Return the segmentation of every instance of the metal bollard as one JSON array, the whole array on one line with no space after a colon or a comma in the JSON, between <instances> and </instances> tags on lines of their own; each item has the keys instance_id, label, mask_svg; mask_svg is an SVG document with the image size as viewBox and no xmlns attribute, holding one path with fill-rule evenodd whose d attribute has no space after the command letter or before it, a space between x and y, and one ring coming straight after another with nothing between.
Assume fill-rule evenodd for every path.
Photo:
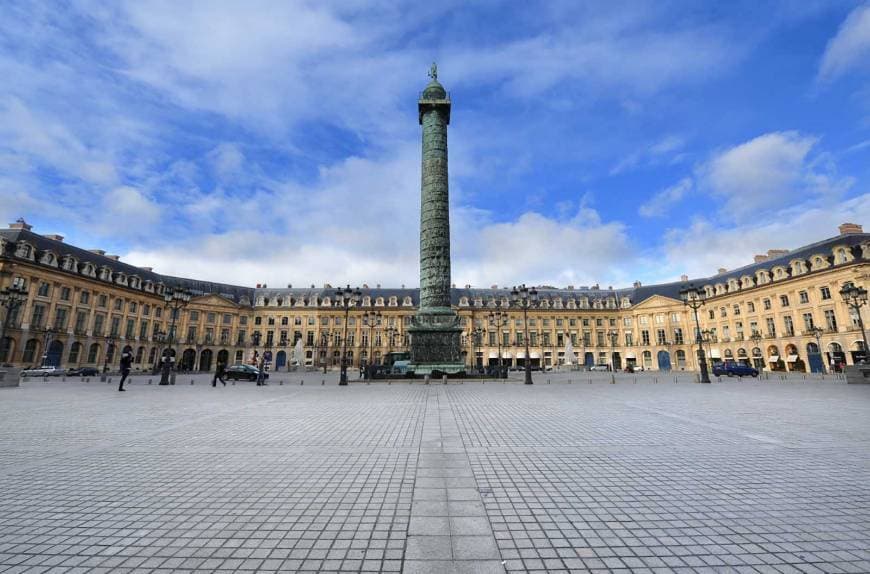
<instances>
[{"instance_id":1,"label":"metal bollard","mask_svg":"<svg viewBox=\"0 0 870 574\"><path fill-rule=\"evenodd\" d=\"M66 382L66 377L64 377L66 376L62 377L62 382Z\"/></svg>"},{"instance_id":2,"label":"metal bollard","mask_svg":"<svg viewBox=\"0 0 870 574\"><path fill-rule=\"evenodd\" d=\"M430 383L430 375L428 374L424 376L424 380L426 385L429 385Z\"/></svg>"},{"instance_id":3,"label":"metal bollard","mask_svg":"<svg viewBox=\"0 0 870 574\"><path fill-rule=\"evenodd\" d=\"M234 378L232 381L232 386L235 386L236 385L236 381Z\"/></svg>"},{"instance_id":4,"label":"metal bollard","mask_svg":"<svg viewBox=\"0 0 870 574\"><path fill-rule=\"evenodd\" d=\"M194 385L194 379L191 379L190 381L190 385Z\"/></svg>"},{"instance_id":5,"label":"metal bollard","mask_svg":"<svg viewBox=\"0 0 870 574\"><path fill-rule=\"evenodd\" d=\"M321 383L323 387L325 384L325 379L322 379L322 383Z\"/></svg>"},{"instance_id":6,"label":"metal bollard","mask_svg":"<svg viewBox=\"0 0 870 574\"><path fill-rule=\"evenodd\" d=\"M283 379L280 379L279 382L279 386L283 386L283 381L284 383Z\"/></svg>"},{"instance_id":7,"label":"metal bollard","mask_svg":"<svg viewBox=\"0 0 870 574\"><path fill-rule=\"evenodd\" d=\"M153 381L150 377L148 380L148 385L152 385L152 381Z\"/></svg>"},{"instance_id":8,"label":"metal bollard","mask_svg":"<svg viewBox=\"0 0 870 574\"><path fill-rule=\"evenodd\" d=\"M107 384L111 384L112 382L112 378L108 378L107 383Z\"/></svg>"},{"instance_id":9,"label":"metal bollard","mask_svg":"<svg viewBox=\"0 0 870 574\"><path fill-rule=\"evenodd\" d=\"M443 375L442 376L442 384L446 385L447 383L447 375L445 374Z\"/></svg>"},{"instance_id":10,"label":"metal bollard","mask_svg":"<svg viewBox=\"0 0 870 574\"><path fill-rule=\"evenodd\" d=\"M304 384L304 380L301 380L300 382L300 386L303 386Z\"/></svg>"}]
</instances>

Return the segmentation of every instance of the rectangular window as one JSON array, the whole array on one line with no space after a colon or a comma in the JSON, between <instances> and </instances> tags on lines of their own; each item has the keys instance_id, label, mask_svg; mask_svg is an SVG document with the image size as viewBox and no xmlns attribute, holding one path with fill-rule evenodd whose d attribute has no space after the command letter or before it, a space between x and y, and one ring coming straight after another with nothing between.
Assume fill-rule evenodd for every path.
<instances>
[{"instance_id":1,"label":"rectangular window","mask_svg":"<svg viewBox=\"0 0 870 574\"><path fill-rule=\"evenodd\" d=\"M243 345L245 344L246 336L246 332L244 331L240 331L238 332L237 343L239 345Z\"/></svg>"},{"instance_id":2,"label":"rectangular window","mask_svg":"<svg viewBox=\"0 0 870 574\"><path fill-rule=\"evenodd\" d=\"M775 322L773 318L766 318L767 333L769 337L776 337L776 331Z\"/></svg>"},{"instance_id":3,"label":"rectangular window","mask_svg":"<svg viewBox=\"0 0 870 574\"><path fill-rule=\"evenodd\" d=\"M58 307L55 312L54 330L65 330L67 321L68 311L64 308Z\"/></svg>"},{"instance_id":4,"label":"rectangular window","mask_svg":"<svg viewBox=\"0 0 870 574\"><path fill-rule=\"evenodd\" d=\"M789 300L787 295L781 295L780 298L781 306L784 307L788 307L789 305Z\"/></svg>"},{"instance_id":5,"label":"rectangular window","mask_svg":"<svg viewBox=\"0 0 870 574\"><path fill-rule=\"evenodd\" d=\"M709 311L709 319L713 320L714 318L715 320L715 310L711 309Z\"/></svg>"},{"instance_id":6,"label":"rectangular window","mask_svg":"<svg viewBox=\"0 0 870 574\"><path fill-rule=\"evenodd\" d=\"M563 319L559 318L557 318L556 321L556 326L558 327L562 327L563 325Z\"/></svg>"},{"instance_id":7,"label":"rectangular window","mask_svg":"<svg viewBox=\"0 0 870 574\"><path fill-rule=\"evenodd\" d=\"M770 310L771 308L771 303L770 299L764 299L763 302L763 309L766 310Z\"/></svg>"},{"instance_id":8,"label":"rectangular window","mask_svg":"<svg viewBox=\"0 0 870 574\"><path fill-rule=\"evenodd\" d=\"M733 314L736 315L740 315L740 308L738 304L734 304L733 307Z\"/></svg>"},{"instance_id":9,"label":"rectangular window","mask_svg":"<svg viewBox=\"0 0 870 574\"><path fill-rule=\"evenodd\" d=\"M134 314L137 312L138 307L136 302L131 301L129 304L129 313Z\"/></svg>"},{"instance_id":10,"label":"rectangular window","mask_svg":"<svg viewBox=\"0 0 870 574\"><path fill-rule=\"evenodd\" d=\"M262 317L258 316L254 318L254 324L258 326L262 324ZM328 324L328 318L324 317L323 320L323 324L326 325Z\"/></svg>"},{"instance_id":11,"label":"rectangular window","mask_svg":"<svg viewBox=\"0 0 870 574\"><path fill-rule=\"evenodd\" d=\"M720 317L725 318L723 317L727 317L727 311L725 307L720 307Z\"/></svg>"},{"instance_id":12,"label":"rectangular window","mask_svg":"<svg viewBox=\"0 0 870 574\"><path fill-rule=\"evenodd\" d=\"M596 326L601 327L599 326L603 326L603 320L600 318L596 318Z\"/></svg>"},{"instance_id":13,"label":"rectangular window","mask_svg":"<svg viewBox=\"0 0 870 574\"><path fill-rule=\"evenodd\" d=\"M88 291L82 291L80 294L80 303L84 305L86 305L89 303L90 295Z\"/></svg>"},{"instance_id":14,"label":"rectangular window","mask_svg":"<svg viewBox=\"0 0 870 574\"><path fill-rule=\"evenodd\" d=\"M750 313L754 313L755 311L755 306L754 302L748 302L747 304L748 312Z\"/></svg>"},{"instance_id":15,"label":"rectangular window","mask_svg":"<svg viewBox=\"0 0 870 574\"><path fill-rule=\"evenodd\" d=\"M71 288L65 286L61 288L60 299L63 301L69 301L71 296Z\"/></svg>"},{"instance_id":16,"label":"rectangular window","mask_svg":"<svg viewBox=\"0 0 870 574\"><path fill-rule=\"evenodd\" d=\"M680 345L684 344L684 340L683 333L681 328L675 328L674 331L674 340L675 344Z\"/></svg>"},{"instance_id":17,"label":"rectangular window","mask_svg":"<svg viewBox=\"0 0 870 574\"><path fill-rule=\"evenodd\" d=\"M811 331L814 327L813 317L812 313L803 313L802 317L804 324L804 329L807 331Z\"/></svg>"},{"instance_id":18,"label":"rectangular window","mask_svg":"<svg viewBox=\"0 0 870 574\"><path fill-rule=\"evenodd\" d=\"M788 316L783 317L785 332L785 336L794 336L794 327L792 317Z\"/></svg>"},{"instance_id":19,"label":"rectangular window","mask_svg":"<svg viewBox=\"0 0 870 574\"><path fill-rule=\"evenodd\" d=\"M117 311L121 311L123 307L123 299L118 298L114 300L114 310Z\"/></svg>"},{"instance_id":20,"label":"rectangular window","mask_svg":"<svg viewBox=\"0 0 870 574\"><path fill-rule=\"evenodd\" d=\"M644 345L648 345L650 344L650 340L649 331L647 330L642 330L641 333L641 344Z\"/></svg>"},{"instance_id":21,"label":"rectangular window","mask_svg":"<svg viewBox=\"0 0 870 574\"><path fill-rule=\"evenodd\" d=\"M491 330L488 334L489 341L489 345L492 346L496 345L496 333L492 331Z\"/></svg>"},{"instance_id":22,"label":"rectangular window","mask_svg":"<svg viewBox=\"0 0 870 574\"><path fill-rule=\"evenodd\" d=\"M134 338L135 330L135 319L127 319L125 333L125 338L130 339Z\"/></svg>"},{"instance_id":23,"label":"rectangular window","mask_svg":"<svg viewBox=\"0 0 870 574\"><path fill-rule=\"evenodd\" d=\"M216 315L214 312L211 312L207 313L207 322L210 323L215 323L216 319Z\"/></svg>"},{"instance_id":24,"label":"rectangular window","mask_svg":"<svg viewBox=\"0 0 870 574\"><path fill-rule=\"evenodd\" d=\"M107 295L104 294L100 294L98 298L98 306L102 308L106 308L108 304L108 299Z\"/></svg>"},{"instance_id":25,"label":"rectangular window","mask_svg":"<svg viewBox=\"0 0 870 574\"><path fill-rule=\"evenodd\" d=\"M79 311L76 316L76 320L74 328L76 334L84 334L86 331L87 320L88 318L87 312L83 311Z\"/></svg>"},{"instance_id":26,"label":"rectangular window","mask_svg":"<svg viewBox=\"0 0 870 574\"><path fill-rule=\"evenodd\" d=\"M543 342L543 346L550 346L550 333L545 331L542 335Z\"/></svg>"},{"instance_id":27,"label":"rectangular window","mask_svg":"<svg viewBox=\"0 0 870 574\"><path fill-rule=\"evenodd\" d=\"M314 332L312 331L307 331L306 334L306 345L309 346L313 346L314 344Z\"/></svg>"},{"instance_id":28,"label":"rectangular window","mask_svg":"<svg viewBox=\"0 0 870 574\"><path fill-rule=\"evenodd\" d=\"M111 319L111 326L110 333L112 337L118 337L120 333L120 317L113 316Z\"/></svg>"},{"instance_id":29,"label":"rectangular window","mask_svg":"<svg viewBox=\"0 0 870 574\"><path fill-rule=\"evenodd\" d=\"M537 332L532 331L529 335L529 344L532 346L537 346Z\"/></svg>"},{"instance_id":30,"label":"rectangular window","mask_svg":"<svg viewBox=\"0 0 870 574\"><path fill-rule=\"evenodd\" d=\"M525 344L524 339L524 333L522 332L517 332L516 335L516 345L521 346Z\"/></svg>"},{"instance_id":31,"label":"rectangular window","mask_svg":"<svg viewBox=\"0 0 870 574\"><path fill-rule=\"evenodd\" d=\"M591 346L591 332L587 331L583 331L583 342L584 346Z\"/></svg>"},{"instance_id":32,"label":"rectangular window","mask_svg":"<svg viewBox=\"0 0 870 574\"><path fill-rule=\"evenodd\" d=\"M45 316L45 306L37 304L33 306L31 322L31 328L40 328L44 326Z\"/></svg>"},{"instance_id":33,"label":"rectangular window","mask_svg":"<svg viewBox=\"0 0 870 574\"><path fill-rule=\"evenodd\" d=\"M836 316L834 310L829 310L824 311L825 320L827 329L832 332L837 332L837 323Z\"/></svg>"},{"instance_id":34,"label":"rectangular window","mask_svg":"<svg viewBox=\"0 0 870 574\"><path fill-rule=\"evenodd\" d=\"M232 322L232 316L229 314L223 314L222 319L222 324L226 325L230 325Z\"/></svg>"},{"instance_id":35,"label":"rectangular window","mask_svg":"<svg viewBox=\"0 0 870 574\"><path fill-rule=\"evenodd\" d=\"M199 320L199 311L195 310L191 310L189 313L189 320L193 322L194 322Z\"/></svg>"},{"instance_id":36,"label":"rectangular window","mask_svg":"<svg viewBox=\"0 0 870 574\"><path fill-rule=\"evenodd\" d=\"M590 322L588 318L583 318L582 320L582 324L584 327L588 327L590 324Z\"/></svg>"},{"instance_id":37,"label":"rectangular window","mask_svg":"<svg viewBox=\"0 0 870 574\"><path fill-rule=\"evenodd\" d=\"M624 333L625 341L625 345L628 346L633 346L633 336L631 332L626 332Z\"/></svg>"},{"instance_id":38,"label":"rectangular window","mask_svg":"<svg viewBox=\"0 0 870 574\"><path fill-rule=\"evenodd\" d=\"M143 316L149 316L150 314L151 307L149 304L145 304L144 306L143 304L142 312Z\"/></svg>"},{"instance_id":39,"label":"rectangular window","mask_svg":"<svg viewBox=\"0 0 870 574\"><path fill-rule=\"evenodd\" d=\"M147 339L148 335L148 321L144 320L140 322L139 337L139 339L143 340Z\"/></svg>"},{"instance_id":40,"label":"rectangular window","mask_svg":"<svg viewBox=\"0 0 870 574\"><path fill-rule=\"evenodd\" d=\"M196 339L197 328L194 326L188 326L187 333L187 342L190 343L194 343Z\"/></svg>"},{"instance_id":41,"label":"rectangular window","mask_svg":"<svg viewBox=\"0 0 870 574\"><path fill-rule=\"evenodd\" d=\"M660 345L664 345L666 342L666 334L664 329L658 329L656 332L656 336L657 344Z\"/></svg>"},{"instance_id":42,"label":"rectangular window","mask_svg":"<svg viewBox=\"0 0 870 574\"><path fill-rule=\"evenodd\" d=\"M274 331L269 329L266 333L266 346L270 346L271 347L274 343Z\"/></svg>"},{"instance_id":43,"label":"rectangular window","mask_svg":"<svg viewBox=\"0 0 870 574\"><path fill-rule=\"evenodd\" d=\"M503 335L502 346L510 346L510 333L508 332L503 332L502 335Z\"/></svg>"},{"instance_id":44,"label":"rectangular window","mask_svg":"<svg viewBox=\"0 0 870 574\"><path fill-rule=\"evenodd\" d=\"M632 321L631 317L624 317L623 319L623 323L625 327L631 327L632 323Z\"/></svg>"},{"instance_id":45,"label":"rectangular window","mask_svg":"<svg viewBox=\"0 0 870 574\"><path fill-rule=\"evenodd\" d=\"M240 316L239 320L239 324L242 326L246 326L248 322L248 317L246 316Z\"/></svg>"},{"instance_id":46,"label":"rectangular window","mask_svg":"<svg viewBox=\"0 0 870 574\"><path fill-rule=\"evenodd\" d=\"M205 343L208 344L212 344L214 341L214 329L211 327L207 327L205 330Z\"/></svg>"},{"instance_id":47,"label":"rectangular window","mask_svg":"<svg viewBox=\"0 0 870 574\"><path fill-rule=\"evenodd\" d=\"M596 331L596 336L597 346L604 346L605 344L604 337L604 333L600 331L598 331L597 333Z\"/></svg>"},{"instance_id":48,"label":"rectangular window","mask_svg":"<svg viewBox=\"0 0 870 574\"><path fill-rule=\"evenodd\" d=\"M104 332L104 328L105 316L101 314L96 314L94 320L93 336L103 336Z\"/></svg>"},{"instance_id":49,"label":"rectangular window","mask_svg":"<svg viewBox=\"0 0 870 574\"><path fill-rule=\"evenodd\" d=\"M222 328L221 330L220 341L221 345L225 345L229 344L230 338L230 329L228 328Z\"/></svg>"},{"instance_id":50,"label":"rectangular window","mask_svg":"<svg viewBox=\"0 0 870 574\"><path fill-rule=\"evenodd\" d=\"M37 295L43 297L49 297L50 293L50 287L49 283L45 282L41 282L38 288Z\"/></svg>"},{"instance_id":51,"label":"rectangular window","mask_svg":"<svg viewBox=\"0 0 870 574\"><path fill-rule=\"evenodd\" d=\"M809 303L808 291L800 291L799 294L799 302L802 304Z\"/></svg>"},{"instance_id":52,"label":"rectangular window","mask_svg":"<svg viewBox=\"0 0 870 574\"><path fill-rule=\"evenodd\" d=\"M162 318L162 308L160 307L155 307L155 318L159 319Z\"/></svg>"},{"instance_id":53,"label":"rectangular window","mask_svg":"<svg viewBox=\"0 0 870 574\"><path fill-rule=\"evenodd\" d=\"M820 289L821 299L823 300L827 300L831 299L831 293L829 288L827 287L821 287Z\"/></svg>"},{"instance_id":54,"label":"rectangular window","mask_svg":"<svg viewBox=\"0 0 870 574\"><path fill-rule=\"evenodd\" d=\"M570 332L570 339L572 343L572 345L576 345L577 343L577 334L576 332L572 332L571 334Z\"/></svg>"}]
</instances>

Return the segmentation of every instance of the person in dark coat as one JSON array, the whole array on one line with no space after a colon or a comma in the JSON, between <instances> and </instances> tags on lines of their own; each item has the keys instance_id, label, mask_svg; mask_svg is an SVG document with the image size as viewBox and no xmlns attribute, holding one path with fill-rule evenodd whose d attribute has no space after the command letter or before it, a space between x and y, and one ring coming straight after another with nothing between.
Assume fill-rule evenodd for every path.
<instances>
[{"instance_id":1,"label":"person in dark coat","mask_svg":"<svg viewBox=\"0 0 870 574\"><path fill-rule=\"evenodd\" d=\"M225 373L225 367L222 362L218 362L211 386L215 387L218 380L226 387L226 383L223 377Z\"/></svg>"},{"instance_id":2,"label":"person in dark coat","mask_svg":"<svg viewBox=\"0 0 870 574\"><path fill-rule=\"evenodd\" d=\"M122 392L125 391L124 387L124 383L129 375L130 374L133 358L132 352L126 351L121 354L120 363L121 377L118 390Z\"/></svg>"}]
</instances>

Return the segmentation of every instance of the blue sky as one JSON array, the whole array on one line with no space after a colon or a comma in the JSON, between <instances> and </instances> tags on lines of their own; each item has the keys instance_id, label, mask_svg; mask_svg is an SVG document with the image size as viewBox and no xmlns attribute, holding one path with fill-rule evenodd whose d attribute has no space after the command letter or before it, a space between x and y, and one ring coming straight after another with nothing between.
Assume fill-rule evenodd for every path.
<instances>
[{"instance_id":1,"label":"blue sky","mask_svg":"<svg viewBox=\"0 0 870 574\"><path fill-rule=\"evenodd\" d=\"M721 2L438 2L343 2L70 2L66 4L4 1L0 12L0 216L9 222L22 215L41 233L60 233L78 246L102 248L160 272L236 283L418 285L420 135L415 102L433 60L453 100L450 145L453 275L456 284L626 285L705 275L751 262L752 255L773 248L792 248L833 235L839 222L870 223L870 3L845 1Z\"/></svg>"}]
</instances>

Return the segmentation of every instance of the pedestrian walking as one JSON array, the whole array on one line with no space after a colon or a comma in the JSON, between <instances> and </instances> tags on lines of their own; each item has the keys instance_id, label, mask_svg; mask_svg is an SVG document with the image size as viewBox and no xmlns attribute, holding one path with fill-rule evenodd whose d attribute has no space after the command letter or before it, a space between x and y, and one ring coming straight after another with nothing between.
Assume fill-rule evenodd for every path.
<instances>
[{"instance_id":1,"label":"pedestrian walking","mask_svg":"<svg viewBox=\"0 0 870 574\"><path fill-rule=\"evenodd\" d=\"M120 361L121 379L120 379L118 391L123 392L125 391L124 384L130 373L133 359L132 351L124 351L121 355Z\"/></svg>"},{"instance_id":2,"label":"pedestrian walking","mask_svg":"<svg viewBox=\"0 0 870 574\"><path fill-rule=\"evenodd\" d=\"M226 382L223 377L225 373L225 367L222 362L218 362L212 383L212 386L215 388L218 380L226 387Z\"/></svg>"}]
</instances>

